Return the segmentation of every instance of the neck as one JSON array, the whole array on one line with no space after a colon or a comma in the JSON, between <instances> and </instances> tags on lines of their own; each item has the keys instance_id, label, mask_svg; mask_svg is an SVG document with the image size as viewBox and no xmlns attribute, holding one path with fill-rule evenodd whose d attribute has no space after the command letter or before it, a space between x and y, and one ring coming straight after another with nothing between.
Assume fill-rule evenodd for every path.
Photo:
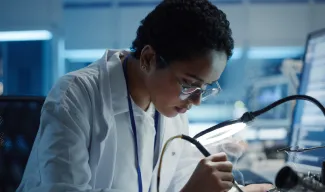
<instances>
[{"instance_id":1,"label":"neck","mask_svg":"<svg viewBox=\"0 0 325 192\"><path fill-rule=\"evenodd\" d=\"M151 102L150 95L146 87L144 77L143 71L141 71L139 65L140 65L139 61L131 57L129 57L127 63L127 70L128 80L129 92L135 104L145 111L147 110Z\"/></svg>"}]
</instances>

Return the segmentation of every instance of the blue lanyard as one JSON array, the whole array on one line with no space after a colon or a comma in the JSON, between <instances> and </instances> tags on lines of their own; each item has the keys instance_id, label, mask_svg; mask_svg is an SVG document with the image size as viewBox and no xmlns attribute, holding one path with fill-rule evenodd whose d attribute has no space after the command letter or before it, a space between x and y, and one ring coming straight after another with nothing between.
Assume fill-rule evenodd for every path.
<instances>
[{"instance_id":1,"label":"blue lanyard","mask_svg":"<svg viewBox=\"0 0 325 192\"><path fill-rule=\"evenodd\" d=\"M132 104L130 96L128 84L127 67L127 61L128 57L126 57L123 63L123 69L126 83L127 91L127 96L129 111L132 129L134 138L135 150L136 165L138 180L138 186L139 192L143 192L143 187L141 171L140 166L138 148L137 136L135 120L133 110ZM154 118L155 122L155 129L156 131L154 143L154 151L156 147L156 146L158 131L159 112L156 109ZM149 187L149 192L150 192L150 188Z\"/></svg>"}]
</instances>

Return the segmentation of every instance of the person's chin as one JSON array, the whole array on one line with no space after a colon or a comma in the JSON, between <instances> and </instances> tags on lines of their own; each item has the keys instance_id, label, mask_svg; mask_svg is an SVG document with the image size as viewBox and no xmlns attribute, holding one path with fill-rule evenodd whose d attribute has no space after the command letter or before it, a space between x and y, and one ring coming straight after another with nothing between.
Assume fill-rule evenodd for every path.
<instances>
[{"instance_id":1,"label":"person's chin","mask_svg":"<svg viewBox=\"0 0 325 192\"><path fill-rule=\"evenodd\" d=\"M164 116L171 118L175 117L179 114L174 110L170 112L166 115Z\"/></svg>"},{"instance_id":2,"label":"person's chin","mask_svg":"<svg viewBox=\"0 0 325 192\"><path fill-rule=\"evenodd\" d=\"M170 117L174 117L178 115L179 114L185 114L187 111L188 110L184 108L174 107L173 106L172 111L169 116Z\"/></svg>"},{"instance_id":3,"label":"person's chin","mask_svg":"<svg viewBox=\"0 0 325 192\"><path fill-rule=\"evenodd\" d=\"M187 109L176 107L172 107L168 109L168 111L166 110L165 112L161 112L161 114L162 114L166 117L172 118L177 116L179 114L183 114L187 112Z\"/></svg>"},{"instance_id":4,"label":"person's chin","mask_svg":"<svg viewBox=\"0 0 325 192\"><path fill-rule=\"evenodd\" d=\"M166 117L171 118L175 117L179 114L175 108L170 108L164 112L160 112Z\"/></svg>"}]
</instances>

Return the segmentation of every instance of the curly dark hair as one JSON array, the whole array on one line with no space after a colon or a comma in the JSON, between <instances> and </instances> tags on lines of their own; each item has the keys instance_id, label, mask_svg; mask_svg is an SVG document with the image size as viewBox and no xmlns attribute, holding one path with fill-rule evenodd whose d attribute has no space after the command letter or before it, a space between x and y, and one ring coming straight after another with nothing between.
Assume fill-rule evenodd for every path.
<instances>
[{"instance_id":1,"label":"curly dark hair","mask_svg":"<svg viewBox=\"0 0 325 192\"><path fill-rule=\"evenodd\" d=\"M136 39L133 41L131 49L134 53L133 56L139 59L143 48L146 45L151 45L158 55L162 56L168 63L177 60L186 60L195 57L201 56L212 50L221 51L225 52L229 60L232 55L232 51L234 47L234 41L232 37L232 32L230 28L230 24L226 17L226 14L217 8L217 7L207 0L163 0L159 5L142 20L137 32Z\"/></svg>"}]
</instances>

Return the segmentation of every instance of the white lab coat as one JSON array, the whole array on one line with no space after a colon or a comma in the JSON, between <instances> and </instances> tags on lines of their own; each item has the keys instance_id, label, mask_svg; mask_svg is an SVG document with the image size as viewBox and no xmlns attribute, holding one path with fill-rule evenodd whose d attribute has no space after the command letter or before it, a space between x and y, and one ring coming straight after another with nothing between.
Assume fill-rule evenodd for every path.
<instances>
[{"instance_id":1,"label":"white lab coat","mask_svg":"<svg viewBox=\"0 0 325 192\"><path fill-rule=\"evenodd\" d=\"M116 136L115 115L128 112L126 86L121 63L119 57L120 52L107 51L103 57L88 67L66 75L59 80L49 93L43 107L40 127L21 183L17 191L40 192L86 191L90 192L101 191L120 191L116 189L111 189L115 167L117 146ZM183 186L193 170L193 166L189 169L182 169L188 165L185 161L181 163L181 156L185 157L184 141L175 140L168 148L163 161L163 169L161 176L160 191L177 191ZM188 121L185 115L179 115L173 118L161 117L161 125L165 130L161 135L161 141L160 146L173 136L180 134L188 134ZM110 151L110 158L106 159L106 163L99 164L104 152ZM104 169L109 170L104 174L98 175L99 171ZM138 186L134 186L134 191L138 191ZM154 180L152 185L155 186L155 178ZM156 191L154 186L151 191ZM128 117L124 121L130 121Z\"/></svg>"},{"instance_id":2,"label":"white lab coat","mask_svg":"<svg viewBox=\"0 0 325 192\"><path fill-rule=\"evenodd\" d=\"M63 192L67 191L82 192L125 192L119 189L112 189L116 161L117 141L117 130L115 116L129 111L126 99L127 94L122 65L119 57L123 52L106 51L105 55L100 59L86 68L73 72L62 77L49 93L43 107L40 127L21 183L17 191L22 192ZM169 145L163 160L160 187L160 191L178 191L185 185L197 164L199 159L189 157L190 145L181 140L176 140ZM160 138L160 152L163 143L172 136L188 133L188 121L185 115L179 115L173 118L161 117L160 125L164 130ZM151 183L151 191L156 192L155 174ZM125 121L130 121L129 116L125 115ZM138 186L134 186L134 192L138 191ZM157 165L154 170L154 175L157 170ZM105 163L100 162L105 159Z\"/></svg>"}]
</instances>

